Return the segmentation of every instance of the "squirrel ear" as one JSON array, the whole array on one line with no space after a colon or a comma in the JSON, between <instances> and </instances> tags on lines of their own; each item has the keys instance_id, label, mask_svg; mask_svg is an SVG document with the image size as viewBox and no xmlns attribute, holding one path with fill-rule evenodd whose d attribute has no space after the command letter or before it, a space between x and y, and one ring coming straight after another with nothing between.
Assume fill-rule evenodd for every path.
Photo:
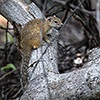
<instances>
[{"instance_id":1,"label":"squirrel ear","mask_svg":"<svg viewBox=\"0 0 100 100\"><path fill-rule=\"evenodd\" d=\"M50 17L48 17L48 21L51 22L52 18Z\"/></svg>"},{"instance_id":2,"label":"squirrel ear","mask_svg":"<svg viewBox=\"0 0 100 100\"><path fill-rule=\"evenodd\" d=\"M56 15L52 16L55 17L56 17Z\"/></svg>"}]
</instances>

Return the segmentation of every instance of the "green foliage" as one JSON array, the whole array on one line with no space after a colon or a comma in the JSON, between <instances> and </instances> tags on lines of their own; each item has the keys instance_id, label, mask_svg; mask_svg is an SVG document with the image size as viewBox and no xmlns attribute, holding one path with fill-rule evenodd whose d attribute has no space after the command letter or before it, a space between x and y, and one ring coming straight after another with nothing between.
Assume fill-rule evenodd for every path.
<instances>
[{"instance_id":1,"label":"green foliage","mask_svg":"<svg viewBox=\"0 0 100 100\"><path fill-rule=\"evenodd\" d=\"M1 68L1 70L8 69L13 68L11 69L16 70L16 68L13 64L9 63L11 64L8 64L5 66Z\"/></svg>"},{"instance_id":2,"label":"green foliage","mask_svg":"<svg viewBox=\"0 0 100 100\"><path fill-rule=\"evenodd\" d=\"M14 40L14 39L8 32L7 34L7 39L10 38L11 42L12 44ZM5 40L6 42L6 39Z\"/></svg>"}]
</instances>

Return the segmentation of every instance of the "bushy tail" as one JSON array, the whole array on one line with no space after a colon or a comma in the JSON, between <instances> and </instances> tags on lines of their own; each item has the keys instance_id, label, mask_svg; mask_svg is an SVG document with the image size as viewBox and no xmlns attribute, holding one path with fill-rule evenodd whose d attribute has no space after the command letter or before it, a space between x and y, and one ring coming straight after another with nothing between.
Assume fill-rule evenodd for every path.
<instances>
[{"instance_id":1,"label":"bushy tail","mask_svg":"<svg viewBox=\"0 0 100 100\"><path fill-rule=\"evenodd\" d=\"M28 80L28 76L27 71L30 57L31 53L31 50L26 50L28 51L25 50L23 51L21 52L23 52L22 56L22 60L20 72L21 77L20 80L22 89L23 88L27 82Z\"/></svg>"}]
</instances>

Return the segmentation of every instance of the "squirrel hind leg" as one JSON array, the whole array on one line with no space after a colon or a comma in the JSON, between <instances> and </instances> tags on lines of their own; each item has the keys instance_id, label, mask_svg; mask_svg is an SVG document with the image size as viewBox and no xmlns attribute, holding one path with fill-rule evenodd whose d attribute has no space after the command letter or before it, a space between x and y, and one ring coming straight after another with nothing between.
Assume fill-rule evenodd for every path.
<instances>
[{"instance_id":1,"label":"squirrel hind leg","mask_svg":"<svg viewBox=\"0 0 100 100\"><path fill-rule=\"evenodd\" d=\"M35 41L32 41L31 43L31 47L32 45L33 49L35 49L39 48L40 44L40 40L38 41L39 40Z\"/></svg>"},{"instance_id":2,"label":"squirrel hind leg","mask_svg":"<svg viewBox=\"0 0 100 100\"><path fill-rule=\"evenodd\" d=\"M39 48L40 44L38 47L38 45L34 45L33 48L35 49Z\"/></svg>"}]
</instances>

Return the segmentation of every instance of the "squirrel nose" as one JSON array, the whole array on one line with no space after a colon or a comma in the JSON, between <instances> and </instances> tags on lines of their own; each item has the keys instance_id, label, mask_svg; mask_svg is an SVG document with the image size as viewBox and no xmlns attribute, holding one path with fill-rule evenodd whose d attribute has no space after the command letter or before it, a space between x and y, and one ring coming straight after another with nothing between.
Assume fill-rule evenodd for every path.
<instances>
[{"instance_id":1,"label":"squirrel nose","mask_svg":"<svg viewBox=\"0 0 100 100\"><path fill-rule=\"evenodd\" d=\"M61 27L63 24L64 23L61 23Z\"/></svg>"},{"instance_id":2,"label":"squirrel nose","mask_svg":"<svg viewBox=\"0 0 100 100\"><path fill-rule=\"evenodd\" d=\"M63 26L63 23L61 23L61 26Z\"/></svg>"}]
</instances>

